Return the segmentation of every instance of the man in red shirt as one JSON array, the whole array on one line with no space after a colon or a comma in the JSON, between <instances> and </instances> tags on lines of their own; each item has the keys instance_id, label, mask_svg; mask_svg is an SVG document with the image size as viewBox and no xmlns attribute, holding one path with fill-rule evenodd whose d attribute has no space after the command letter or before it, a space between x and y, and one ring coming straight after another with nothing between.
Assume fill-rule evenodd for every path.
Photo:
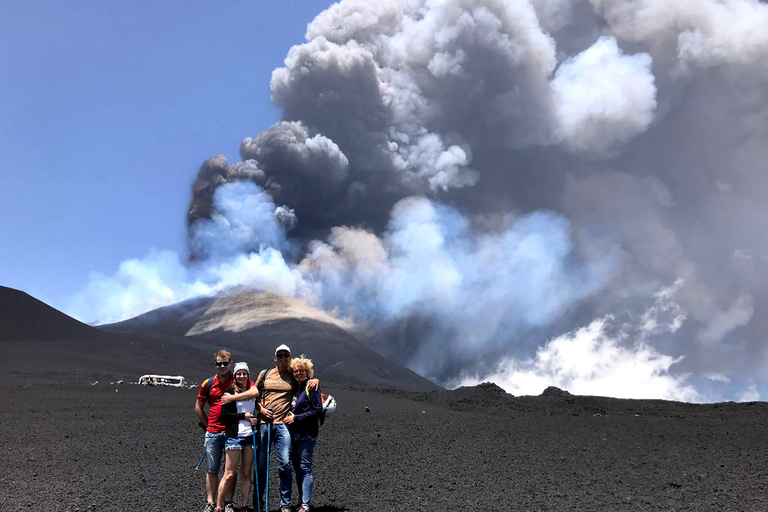
<instances>
[{"instance_id":1,"label":"man in red shirt","mask_svg":"<svg viewBox=\"0 0 768 512\"><path fill-rule=\"evenodd\" d=\"M201 423L206 429L204 445L206 454L207 465L206 484L207 502L204 512L214 512L219 480L219 470L226 440L225 426L221 420L221 397L226 389L233 386L233 377L230 351L220 350L214 354L214 363L217 372L215 376L205 380L200 387L195 406L195 412ZM205 403L209 404L207 416L204 408Z\"/></svg>"}]
</instances>

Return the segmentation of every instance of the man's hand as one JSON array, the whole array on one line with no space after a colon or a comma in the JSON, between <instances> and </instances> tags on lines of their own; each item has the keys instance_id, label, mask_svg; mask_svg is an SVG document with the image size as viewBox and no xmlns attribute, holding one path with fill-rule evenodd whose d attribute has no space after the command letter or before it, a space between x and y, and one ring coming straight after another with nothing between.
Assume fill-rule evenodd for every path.
<instances>
[{"instance_id":1,"label":"man's hand","mask_svg":"<svg viewBox=\"0 0 768 512\"><path fill-rule=\"evenodd\" d=\"M315 378L314 378L308 381L308 389L313 390L317 390L319 387L319 379Z\"/></svg>"},{"instance_id":2,"label":"man's hand","mask_svg":"<svg viewBox=\"0 0 768 512\"><path fill-rule=\"evenodd\" d=\"M267 419L271 421L273 418L273 411L264 407L260 404L259 405L260 414Z\"/></svg>"},{"instance_id":3,"label":"man's hand","mask_svg":"<svg viewBox=\"0 0 768 512\"><path fill-rule=\"evenodd\" d=\"M203 402L196 400L195 409L195 413L199 420L199 424L205 428L207 428L208 418L203 408Z\"/></svg>"},{"instance_id":4,"label":"man's hand","mask_svg":"<svg viewBox=\"0 0 768 512\"><path fill-rule=\"evenodd\" d=\"M226 404L236 400L236 396L228 393L222 394L221 401L224 404Z\"/></svg>"},{"instance_id":5,"label":"man's hand","mask_svg":"<svg viewBox=\"0 0 768 512\"><path fill-rule=\"evenodd\" d=\"M284 417L283 422L285 424L292 424L294 421L294 414L291 412L290 412Z\"/></svg>"}]
</instances>

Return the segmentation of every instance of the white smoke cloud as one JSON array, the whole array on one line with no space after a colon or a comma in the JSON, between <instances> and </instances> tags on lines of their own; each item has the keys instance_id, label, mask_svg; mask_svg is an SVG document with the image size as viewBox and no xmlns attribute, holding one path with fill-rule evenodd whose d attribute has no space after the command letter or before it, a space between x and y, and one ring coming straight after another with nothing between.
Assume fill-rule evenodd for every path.
<instances>
[{"instance_id":1,"label":"white smoke cloud","mask_svg":"<svg viewBox=\"0 0 768 512\"><path fill-rule=\"evenodd\" d=\"M243 285L285 296L301 296L307 285L299 274L287 263L280 252L269 247L260 251L239 255L216 264L192 265L182 261L177 253L170 251L152 251L143 258L127 260L121 263L117 271L110 276L94 272L85 287L73 295L66 310L72 316L90 324L107 324L134 317L151 310L195 297L211 295L235 286Z\"/></svg>"},{"instance_id":2,"label":"white smoke cloud","mask_svg":"<svg viewBox=\"0 0 768 512\"><path fill-rule=\"evenodd\" d=\"M624 0L590 0L597 10L605 17L614 33L629 40L673 46L681 65L713 66L723 64L751 64L763 59L768 51L768 33L764 29L768 21L768 7L759 0L727 0L717 1L679 0L672 2L664 0L646 0L631 2Z\"/></svg>"},{"instance_id":3,"label":"white smoke cloud","mask_svg":"<svg viewBox=\"0 0 768 512\"><path fill-rule=\"evenodd\" d=\"M497 231L478 233L471 229L470 219L453 209L421 197L403 199L394 207L388 228L382 239L371 233L351 228L335 228L327 242L314 242L301 266L326 306L340 307L352 317L377 322L396 323L415 316L435 323L434 333L426 333L420 350L427 354L449 349L455 358L470 360L478 350L488 350L519 332L551 322L576 302L597 290L610 274L611 262L609 257L588 267L575 261L567 220L550 212L538 212L515 219L511 224ZM427 358L415 365L419 372L442 379L442 362L437 358ZM380 347L385 354L399 349L395 344Z\"/></svg>"},{"instance_id":4,"label":"white smoke cloud","mask_svg":"<svg viewBox=\"0 0 768 512\"><path fill-rule=\"evenodd\" d=\"M585 327L551 340L538 350L532 359L519 361L513 358L502 359L493 373L482 378L465 379L460 385L474 385L483 381L493 381L510 393L517 395L538 395L548 386L553 385L579 395L605 395L608 390L613 398L662 399L685 401L700 401L700 396L692 386L685 383L686 375L676 376L669 370L680 360L660 353L653 346L643 343L626 345L626 340L613 338L605 332L607 319L599 319Z\"/></svg>"},{"instance_id":5,"label":"white smoke cloud","mask_svg":"<svg viewBox=\"0 0 768 512\"><path fill-rule=\"evenodd\" d=\"M610 37L603 37L588 49L566 61L558 69L552 83L557 100L556 105L561 124L562 135L566 144L578 150L591 149L604 152L616 144L625 142L634 136L645 131L651 123L656 105L654 77L651 71L651 59L648 54L624 55L619 48L615 39Z\"/></svg>"},{"instance_id":6,"label":"white smoke cloud","mask_svg":"<svg viewBox=\"0 0 768 512\"><path fill-rule=\"evenodd\" d=\"M122 320L158 307L164 306L193 296L205 294L211 291L206 287L198 287L199 283L190 280L189 270L176 253L169 251L153 251L142 259L131 259L123 261L114 275L110 276L99 273L92 273L86 286L71 299L67 312L76 318L89 323L108 323Z\"/></svg>"},{"instance_id":7,"label":"white smoke cloud","mask_svg":"<svg viewBox=\"0 0 768 512\"><path fill-rule=\"evenodd\" d=\"M670 298L679 283L656 294L655 304L643 313L635 325L619 324L611 316L595 320L588 325L550 340L537 350L532 358L521 360L510 357L502 359L484 375L477 375L459 380L459 385L473 385L490 379L512 394L538 395L548 386L553 385L581 395L604 395L608 389L611 396L622 398L675 400L682 401L702 401L704 397L687 381L688 375L674 371L674 366L683 359L660 353L651 343L651 336L665 332L674 333L679 329L684 314Z\"/></svg>"},{"instance_id":8,"label":"white smoke cloud","mask_svg":"<svg viewBox=\"0 0 768 512\"><path fill-rule=\"evenodd\" d=\"M197 254L216 259L250 252L263 247L269 247L284 251L290 246L286 236L286 228L295 225L296 221L293 211L286 207L276 207L269 195L252 182L237 181L222 185L216 189L214 196L214 211L209 220L201 220L194 224L191 230L190 244L193 251Z\"/></svg>"}]
</instances>

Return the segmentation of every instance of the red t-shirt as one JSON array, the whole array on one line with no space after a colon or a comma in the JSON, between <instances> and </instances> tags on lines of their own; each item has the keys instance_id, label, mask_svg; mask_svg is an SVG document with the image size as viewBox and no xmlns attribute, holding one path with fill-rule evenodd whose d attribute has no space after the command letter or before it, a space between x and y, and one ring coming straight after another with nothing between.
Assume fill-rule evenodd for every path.
<instances>
[{"instance_id":1,"label":"red t-shirt","mask_svg":"<svg viewBox=\"0 0 768 512\"><path fill-rule=\"evenodd\" d=\"M201 402L207 402L209 407L207 432L220 433L225 431L225 426L221 421L221 407L222 405L221 398L227 388L233 387L234 383L233 374L230 373L228 378L222 382L219 381L218 375L214 376L212 384L208 393L206 395L206 390L210 378L203 381L198 391L197 400ZM249 379L250 386L254 385L253 381Z\"/></svg>"}]
</instances>

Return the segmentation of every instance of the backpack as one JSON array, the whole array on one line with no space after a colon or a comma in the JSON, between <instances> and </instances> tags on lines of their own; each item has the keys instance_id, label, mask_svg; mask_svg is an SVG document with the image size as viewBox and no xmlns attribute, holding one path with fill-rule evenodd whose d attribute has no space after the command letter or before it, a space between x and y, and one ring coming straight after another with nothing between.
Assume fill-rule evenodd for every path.
<instances>
[{"instance_id":1,"label":"backpack","mask_svg":"<svg viewBox=\"0 0 768 512\"><path fill-rule=\"evenodd\" d=\"M335 412L336 408L336 401L334 397L328 394L320 392L322 406L322 410L318 418L318 422L319 426L323 425L327 417L331 415ZM308 383L305 391L308 397L309 393Z\"/></svg>"},{"instance_id":2,"label":"backpack","mask_svg":"<svg viewBox=\"0 0 768 512\"><path fill-rule=\"evenodd\" d=\"M323 425L326 418L334 413L336 409L336 401L334 397L325 393L321 393L321 398L323 402L323 408L319 420L320 425Z\"/></svg>"},{"instance_id":3,"label":"backpack","mask_svg":"<svg viewBox=\"0 0 768 512\"><path fill-rule=\"evenodd\" d=\"M205 380L202 385L204 394L204 396L209 397L210 395L210 391L212 387L213 381L215 379L215 375Z\"/></svg>"}]
</instances>

